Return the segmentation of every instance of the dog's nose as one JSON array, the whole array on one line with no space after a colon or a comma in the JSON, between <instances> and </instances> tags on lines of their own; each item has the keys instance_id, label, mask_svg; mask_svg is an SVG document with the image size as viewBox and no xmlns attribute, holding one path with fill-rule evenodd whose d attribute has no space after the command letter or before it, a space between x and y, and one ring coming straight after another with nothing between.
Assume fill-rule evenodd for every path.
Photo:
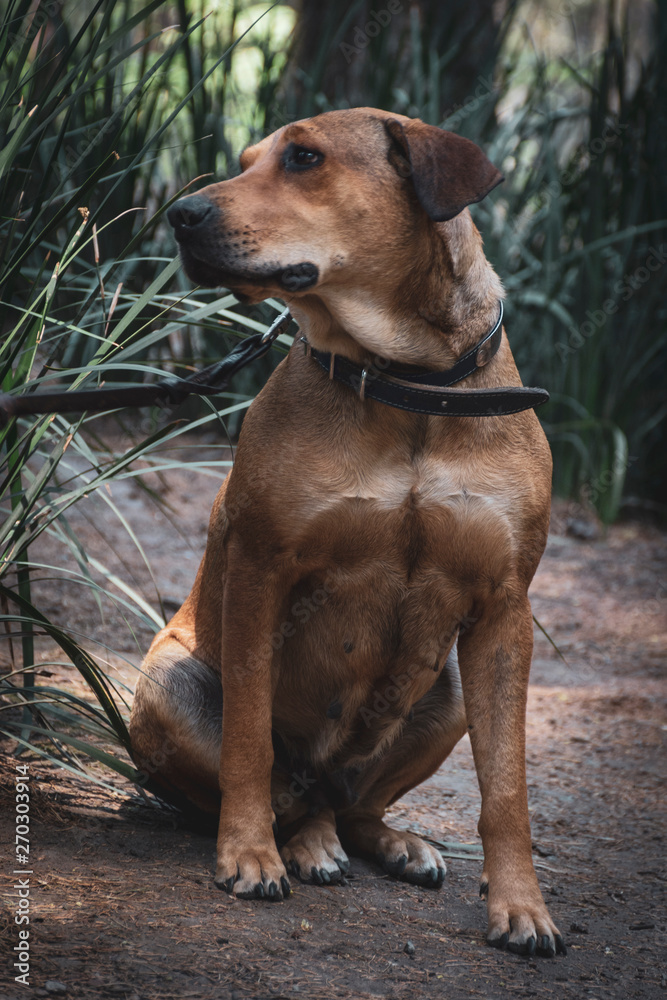
<instances>
[{"instance_id":1,"label":"dog's nose","mask_svg":"<svg viewBox=\"0 0 667 1000\"><path fill-rule=\"evenodd\" d=\"M203 196L191 195L175 202L166 213L170 224L176 230L184 228L192 229L200 225L213 210L215 206Z\"/></svg>"}]
</instances>

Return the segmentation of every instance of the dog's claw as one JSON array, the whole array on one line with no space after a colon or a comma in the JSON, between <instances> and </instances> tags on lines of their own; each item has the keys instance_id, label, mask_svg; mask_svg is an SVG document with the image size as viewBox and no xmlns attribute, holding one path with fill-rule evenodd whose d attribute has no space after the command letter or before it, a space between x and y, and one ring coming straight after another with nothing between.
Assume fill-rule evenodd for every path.
<instances>
[{"instance_id":1,"label":"dog's claw","mask_svg":"<svg viewBox=\"0 0 667 1000\"><path fill-rule=\"evenodd\" d=\"M552 957L556 954L556 950L548 935L542 935L539 940L537 950L539 954L543 954L547 957Z\"/></svg>"},{"instance_id":2,"label":"dog's claw","mask_svg":"<svg viewBox=\"0 0 667 1000\"><path fill-rule=\"evenodd\" d=\"M291 894L291 887L289 881L286 877L282 876L280 880L283 896L286 900Z\"/></svg>"},{"instance_id":3,"label":"dog's claw","mask_svg":"<svg viewBox=\"0 0 667 1000\"><path fill-rule=\"evenodd\" d=\"M525 942L515 942L509 941L507 947L510 952L520 955L525 955L529 957L535 954L537 942L535 936L531 935Z\"/></svg>"},{"instance_id":4,"label":"dog's claw","mask_svg":"<svg viewBox=\"0 0 667 1000\"><path fill-rule=\"evenodd\" d=\"M556 954L560 953L566 956L567 954L567 949L565 944L561 935L555 935Z\"/></svg>"},{"instance_id":5,"label":"dog's claw","mask_svg":"<svg viewBox=\"0 0 667 1000\"><path fill-rule=\"evenodd\" d=\"M503 950L507 948L509 940L509 933L505 932L498 938L492 939L488 939L488 944L491 946L500 950Z\"/></svg>"},{"instance_id":6,"label":"dog's claw","mask_svg":"<svg viewBox=\"0 0 667 1000\"><path fill-rule=\"evenodd\" d=\"M343 858L335 857L334 859L339 868L344 876L349 871L350 865L349 860Z\"/></svg>"},{"instance_id":7,"label":"dog's claw","mask_svg":"<svg viewBox=\"0 0 667 1000\"><path fill-rule=\"evenodd\" d=\"M247 900L260 899L264 897L264 891L263 886L259 883L249 890L243 891L238 891L234 894L237 899Z\"/></svg>"},{"instance_id":8,"label":"dog's claw","mask_svg":"<svg viewBox=\"0 0 667 1000\"><path fill-rule=\"evenodd\" d=\"M417 872L410 879L414 884L423 886L427 888L437 888L441 886L445 875L445 871L434 865L422 872Z\"/></svg>"},{"instance_id":9,"label":"dog's claw","mask_svg":"<svg viewBox=\"0 0 667 1000\"><path fill-rule=\"evenodd\" d=\"M383 867L392 875L399 878L405 871L407 866L408 860L407 854L403 854L396 861L386 861L384 854L378 855L378 859Z\"/></svg>"},{"instance_id":10,"label":"dog's claw","mask_svg":"<svg viewBox=\"0 0 667 1000\"><path fill-rule=\"evenodd\" d=\"M216 887L230 894L233 892L233 888L235 881L234 875L223 881L214 880Z\"/></svg>"}]
</instances>

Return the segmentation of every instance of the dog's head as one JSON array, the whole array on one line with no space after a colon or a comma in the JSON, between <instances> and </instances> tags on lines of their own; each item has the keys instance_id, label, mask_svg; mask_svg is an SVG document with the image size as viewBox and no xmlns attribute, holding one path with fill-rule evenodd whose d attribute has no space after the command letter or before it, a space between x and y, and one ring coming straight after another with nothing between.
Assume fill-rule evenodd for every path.
<instances>
[{"instance_id":1,"label":"dog's head","mask_svg":"<svg viewBox=\"0 0 667 1000\"><path fill-rule=\"evenodd\" d=\"M200 285L228 287L245 300L259 301L271 295L290 300L336 287L394 285L405 276L406 256L417 251L420 234L434 222L452 219L472 203L483 199L503 178L474 142L419 121L367 107L326 113L287 125L242 153L240 176L208 187L175 203L168 212L188 275Z\"/></svg>"}]
</instances>

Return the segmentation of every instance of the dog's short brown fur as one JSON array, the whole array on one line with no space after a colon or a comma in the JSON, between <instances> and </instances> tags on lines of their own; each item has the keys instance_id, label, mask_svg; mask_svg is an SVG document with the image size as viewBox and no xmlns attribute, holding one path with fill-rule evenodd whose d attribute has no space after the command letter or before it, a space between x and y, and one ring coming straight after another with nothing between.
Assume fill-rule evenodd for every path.
<instances>
[{"instance_id":1,"label":"dog's short brown fur","mask_svg":"<svg viewBox=\"0 0 667 1000\"><path fill-rule=\"evenodd\" d=\"M434 772L468 729L482 796L483 892L488 894L489 942L529 952L565 950L540 894L532 862L524 760L525 704L532 648L532 617L527 591L546 543L552 471L549 450L534 411L504 416L449 418L408 413L359 396L327 375L297 342L250 408L243 425L235 465L214 503L205 556L189 599L150 646L130 721L136 760L158 760L167 739L172 747L156 778L207 811L220 811L216 883L241 896L280 898L289 891L285 868L305 880L336 881L348 865L344 849L374 857L392 874L418 884L439 885L445 870L440 854L413 834L393 830L382 821L387 806ZM206 187L176 208L176 228L185 269L200 284L229 286L244 300L285 299L311 346L367 363L379 358L437 369L447 368L493 327L502 294L466 205L483 197L502 178L475 144L419 122L373 109L352 109L290 124L243 152L239 177ZM464 387L521 385L505 336L499 351Z\"/></svg>"}]
</instances>

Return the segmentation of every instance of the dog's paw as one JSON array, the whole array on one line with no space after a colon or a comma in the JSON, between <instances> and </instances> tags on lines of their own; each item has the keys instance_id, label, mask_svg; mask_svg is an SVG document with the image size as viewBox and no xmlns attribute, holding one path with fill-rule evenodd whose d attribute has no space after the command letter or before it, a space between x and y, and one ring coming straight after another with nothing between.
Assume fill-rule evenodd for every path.
<instances>
[{"instance_id":1,"label":"dog's paw","mask_svg":"<svg viewBox=\"0 0 667 1000\"><path fill-rule=\"evenodd\" d=\"M431 888L438 888L442 886L446 872L446 866L438 850L428 844L415 834L385 828L386 832L379 838L376 847L376 859L388 873L402 880L418 885Z\"/></svg>"},{"instance_id":2,"label":"dog's paw","mask_svg":"<svg viewBox=\"0 0 667 1000\"><path fill-rule=\"evenodd\" d=\"M342 881L349 868L349 861L334 830L329 827L305 823L281 850L281 855L288 872L298 877L301 881L319 884L330 884Z\"/></svg>"},{"instance_id":3,"label":"dog's paw","mask_svg":"<svg viewBox=\"0 0 667 1000\"><path fill-rule=\"evenodd\" d=\"M291 891L285 868L275 847L236 851L230 846L229 850L224 849L219 853L214 881L217 887L241 899L265 899L269 901L279 901L290 896Z\"/></svg>"},{"instance_id":4,"label":"dog's paw","mask_svg":"<svg viewBox=\"0 0 667 1000\"><path fill-rule=\"evenodd\" d=\"M484 884L481 889L488 893L488 905L489 917L487 937L487 943L494 947L529 956L538 955L549 957L568 953L561 934L551 918L538 890L537 894L529 888L522 900L518 886L510 898L498 899L493 891L493 882Z\"/></svg>"}]
</instances>

